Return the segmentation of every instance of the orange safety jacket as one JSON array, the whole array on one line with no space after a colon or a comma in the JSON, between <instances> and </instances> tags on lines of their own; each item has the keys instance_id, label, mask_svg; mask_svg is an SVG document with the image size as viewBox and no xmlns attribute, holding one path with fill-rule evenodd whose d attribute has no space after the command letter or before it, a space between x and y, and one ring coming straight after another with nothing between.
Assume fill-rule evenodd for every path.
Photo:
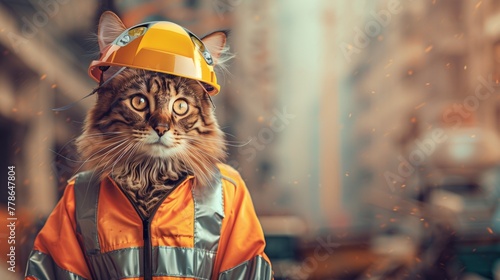
<instances>
[{"instance_id":1,"label":"orange safety jacket","mask_svg":"<svg viewBox=\"0 0 500 280\"><path fill-rule=\"evenodd\" d=\"M142 219L135 207L117 184L109 177L99 182L92 178L93 172L81 173L69 183L61 199L36 238L26 269L26 279L264 279L272 279L272 272L270 262L264 252L265 244L263 233L247 189L238 172L225 165L219 165L220 173L216 183L209 187L193 187L193 176L189 175L157 206L149 219Z\"/></svg>"}]
</instances>

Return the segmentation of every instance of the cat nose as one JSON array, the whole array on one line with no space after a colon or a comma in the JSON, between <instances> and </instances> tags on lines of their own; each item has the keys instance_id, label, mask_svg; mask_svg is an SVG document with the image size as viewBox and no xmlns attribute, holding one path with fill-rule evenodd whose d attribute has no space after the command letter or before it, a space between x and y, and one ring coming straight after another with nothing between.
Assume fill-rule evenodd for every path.
<instances>
[{"instance_id":1,"label":"cat nose","mask_svg":"<svg viewBox=\"0 0 500 280\"><path fill-rule=\"evenodd\" d=\"M169 129L169 125L167 124L157 124L157 125L154 129L159 137L162 137Z\"/></svg>"}]
</instances>

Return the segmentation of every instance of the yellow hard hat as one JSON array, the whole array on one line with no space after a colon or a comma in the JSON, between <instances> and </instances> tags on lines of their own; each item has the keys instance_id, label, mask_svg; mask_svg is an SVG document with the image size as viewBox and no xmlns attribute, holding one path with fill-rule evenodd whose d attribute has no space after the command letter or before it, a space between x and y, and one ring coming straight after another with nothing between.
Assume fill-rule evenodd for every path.
<instances>
[{"instance_id":1,"label":"yellow hard hat","mask_svg":"<svg viewBox=\"0 0 500 280\"><path fill-rule=\"evenodd\" d=\"M215 88L208 93L213 96L218 93L220 89L214 70L214 62L210 53L201 40L190 31L174 23L165 21L159 21L137 25L126 30L114 40L114 42L105 48L101 53L99 60L95 60L90 64L88 72L93 79L99 82L104 67L109 66L129 67L170 74L196 80Z\"/></svg>"}]
</instances>

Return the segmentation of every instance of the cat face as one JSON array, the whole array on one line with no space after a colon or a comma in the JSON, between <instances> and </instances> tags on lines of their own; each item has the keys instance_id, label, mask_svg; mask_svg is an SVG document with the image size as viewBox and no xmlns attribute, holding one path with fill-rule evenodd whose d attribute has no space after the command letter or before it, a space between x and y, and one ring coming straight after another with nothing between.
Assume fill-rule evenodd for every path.
<instances>
[{"instance_id":1,"label":"cat face","mask_svg":"<svg viewBox=\"0 0 500 280\"><path fill-rule=\"evenodd\" d=\"M200 84L196 81L165 74L134 69L126 69L98 93L98 99L87 120L85 132L80 138L79 143L80 151L92 168L108 172L129 170L135 166L142 168L143 173L152 168L167 178L176 178L181 172L196 173L208 180L210 176L209 172L224 156L224 140L213 113L212 104Z\"/></svg>"},{"instance_id":2,"label":"cat face","mask_svg":"<svg viewBox=\"0 0 500 280\"><path fill-rule=\"evenodd\" d=\"M209 96L198 81L167 74L129 68L112 77L107 84L99 89L97 101L87 116L83 134L77 140L78 149L87 163L87 167L98 171L104 176L110 173L122 177L129 177L143 185L157 184L166 179L177 180L180 174L191 173L202 183L209 185L217 165L225 156L225 147L222 133L216 121ZM104 20L104 27L114 31L118 35L117 28L123 28L122 22L112 22L120 19L115 16ZM107 43L112 42L110 36L100 29L100 45L103 49ZM118 70L112 67L105 71L104 79L108 79ZM215 50L214 57L218 58L220 54ZM219 42L225 44L225 38ZM210 40L214 41L213 35Z\"/></svg>"},{"instance_id":3,"label":"cat face","mask_svg":"<svg viewBox=\"0 0 500 280\"><path fill-rule=\"evenodd\" d=\"M128 69L117 77L100 93L93 120L94 125L91 129L99 133L115 132L128 134L131 140L139 145L138 150L145 156L162 159L169 159L190 151L190 146L201 141L212 141L219 136L220 132L213 114L211 102L200 84L196 81L160 73L132 69Z\"/></svg>"}]
</instances>

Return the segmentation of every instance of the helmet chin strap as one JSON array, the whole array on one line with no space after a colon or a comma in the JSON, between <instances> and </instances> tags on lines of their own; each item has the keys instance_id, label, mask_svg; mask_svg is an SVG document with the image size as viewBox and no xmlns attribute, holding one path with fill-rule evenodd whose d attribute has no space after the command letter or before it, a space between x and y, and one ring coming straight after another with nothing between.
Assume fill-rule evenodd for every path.
<instances>
[{"instance_id":1,"label":"helmet chin strap","mask_svg":"<svg viewBox=\"0 0 500 280\"><path fill-rule=\"evenodd\" d=\"M114 78L124 70L127 68L125 67L120 68L116 73L115 73L105 81L103 83L103 75L105 71L110 67L108 66L104 66L106 67L101 68L101 75L100 79L99 86L93 90L87 95L77 101L71 103L65 106L57 108L53 108L52 111L58 112L67 110L71 108L81 101L89 97L94 94L101 88L107 84Z\"/></svg>"},{"instance_id":2,"label":"helmet chin strap","mask_svg":"<svg viewBox=\"0 0 500 280\"><path fill-rule=\"evenodd\" d=\"M216 107L213 101L212 100L210 95L206 89L201 83L200 81L196 80L197 83L201 86L211 103L214 111L215 111Z\"/></svg>"}]
</instances>

